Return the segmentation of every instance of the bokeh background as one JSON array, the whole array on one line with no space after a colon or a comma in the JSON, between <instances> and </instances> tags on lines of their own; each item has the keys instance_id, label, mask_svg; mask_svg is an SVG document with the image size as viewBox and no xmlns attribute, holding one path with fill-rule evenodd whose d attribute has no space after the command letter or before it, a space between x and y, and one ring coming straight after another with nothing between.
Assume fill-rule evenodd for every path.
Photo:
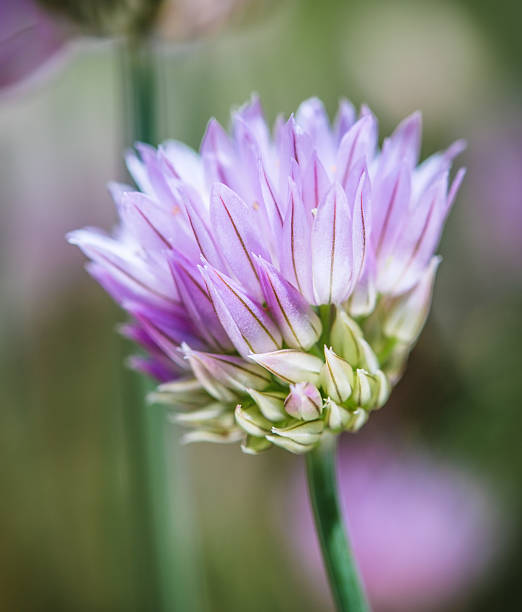
<instances>
[{"instance_id":1,"label":"bokeh background","mask_svg":"<svg viewBox=\"0 0 522 612\"><path fill-rule=\"evenodd\" d=\"M178 446L178 431L161 408L144 406L140 399L146 385L122 365L131 347L114 332L123 315L84 271L82 255L64 241L65 232L84 225L112 226L116 217L104 185L123 175L122 152L127 143L121 41L58 34L51 27L36 50L34 35L15 47L0 28L0 114L0 610L10 611L311 611L332 609L307 510L302 459L276 450L256 458L243 456L236 446ZM439 250L443 255L431 318L388 407L374 416L359 437L344 435L339 465L344 501L370 595L376 612L514 610L519 608L522 537L522 375L522 40L519 29L522 7L513 0L485 1L253 0L210 32L166 18L154 50L154 73L161 87L155 110L159 138L175 137L197 147L210 115L226 123L229 109L257 91L271 122L278 112L290 113L305 97L319 95L332 114L340 97L368 103L380 119L381 134L387 135L401 118L420 107L424 115L424 156L463 136L469 143L462 162L469 170ZM25 75L47 54L51 62L22 83L16 83L16 69ZM168 30L197 34L198 39L173 42ZM13 3L1 0L0 21L6 26ZM198 17L216 9L217 0L200 4Z\"/></svg>"}]
</instances>

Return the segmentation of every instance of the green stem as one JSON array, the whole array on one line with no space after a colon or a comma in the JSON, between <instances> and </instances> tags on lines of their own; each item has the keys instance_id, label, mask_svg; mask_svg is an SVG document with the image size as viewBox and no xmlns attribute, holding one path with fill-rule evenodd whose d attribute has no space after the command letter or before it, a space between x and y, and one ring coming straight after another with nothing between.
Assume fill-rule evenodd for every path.
<instances>
[{"instance_id":1,"label":"green stem","mask_svg":"<svg viewBox=\"0 0 522 612\"><path fill-rule=\"evenodd\" d=\"M307 470L310 498L312 504L317 532L320 542L324 561L334 599L339 612L368 612L369 608L358 573L355 560L347 539L343 519L338 502L335 465L336 436L327 437L316 449L307 454Z\"/></svg>"}]
</instances>

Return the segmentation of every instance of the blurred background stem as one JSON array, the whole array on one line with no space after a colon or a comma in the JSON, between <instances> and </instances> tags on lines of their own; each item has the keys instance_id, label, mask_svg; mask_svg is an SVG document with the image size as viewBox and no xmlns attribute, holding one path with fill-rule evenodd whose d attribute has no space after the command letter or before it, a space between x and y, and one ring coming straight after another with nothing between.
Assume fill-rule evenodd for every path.
<instances>
[{"instance_id":1,"label":"blurred background stem","mask_svg":"<svg viewBox=\"0 0 522 612\"><path fill-rule=\"evenodd\" d=\"M202 585L196 565L194 532L191 528L189 501L187 493L188 481L176 429L169 424L167 410L162 406L153 406L147 403L147 394L154 389L154 382L128 370L122 377L125 401L124 412L128 428L130 470L134 486L138 554L144 555L136 563L139 582L149 586L145 593L148 609L169 612L174 610L195 611L204 610ZM152 42L145 38L126 41L122 48L122 84L124 139L125 148L132 147L137 141L156 146L161 138L158 118L159 74L156 63L157 59ZM143 580L142 570L148 579Z\"/></svg>"},{"instance_id":2,"label":"blurred background stem","mask_svg":"<svg viewBox=\"0 0 522 612\"><path fill-rule=\"evenodd\" d=\"M351 548L349 544L338 500L336 472L335 466L336 458L337 436L332 436L324 439L319 446L307 455L307 473L310 499L313 509L316 531L320 542L323 558L333 597L339 612L369 612L369 609Z\"/></svg>"}]
</instances>

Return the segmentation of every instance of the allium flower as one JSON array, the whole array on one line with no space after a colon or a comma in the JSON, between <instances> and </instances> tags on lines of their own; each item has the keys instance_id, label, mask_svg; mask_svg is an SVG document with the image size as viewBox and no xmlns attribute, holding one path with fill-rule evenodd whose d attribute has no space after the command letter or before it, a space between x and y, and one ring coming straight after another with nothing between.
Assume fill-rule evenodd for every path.
<instances>
[{"instance_id":1,"label":"allium flower","mask_svg":"<svg viewBox=\"0 0 522 612\"><path fill-rule=\"evenodd\" d=\"M173 418L192 428L186 440L241 441L243 451L254 454L274 444L299 454L313 449L325 432L356 431L365 423L371 411L383 405L427 316L438 259L433 257L445 220L464 174L460 170L451 184L448 177L453 158L463 149L460 141L418 165L421 123L418 112L403 121L378 151L376 117L364 106L358 118L351 104L343 100L332 127L319 99L306 100L288 121L278 118L272 138L256 98L232 114L231 135L211 119L198 154L179 142L168 141L156 149L139 143L127 157L128 167L140 191L119 183L111 186L121 222L113 238L93 229L78 230L68 237L90 257L89 271L133 318L122 331L144 347L149 356L132 359L132 365L162 381L153 399L171 404L179 413Z\"/></svg>"}]
</instances>

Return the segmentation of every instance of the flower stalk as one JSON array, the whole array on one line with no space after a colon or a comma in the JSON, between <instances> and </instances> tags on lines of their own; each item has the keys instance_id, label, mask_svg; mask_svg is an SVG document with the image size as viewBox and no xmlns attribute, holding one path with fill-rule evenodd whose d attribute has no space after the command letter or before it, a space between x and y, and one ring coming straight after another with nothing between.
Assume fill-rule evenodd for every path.
<instances>
[{"instance_id":1,"label":"flower stalk","mask_svg":"<svg viewBox=\"0 0 522 612\"><path fill-rule=\"evenodd\" d=\"M312 505L316 529L320 543L324 562L335 604L339 612L370 612L353 554L349 544L338 500L335 461L337 435L326 435L316 448L307 454L307 472L310 500Z\"/></svg>"}]
</instances>

